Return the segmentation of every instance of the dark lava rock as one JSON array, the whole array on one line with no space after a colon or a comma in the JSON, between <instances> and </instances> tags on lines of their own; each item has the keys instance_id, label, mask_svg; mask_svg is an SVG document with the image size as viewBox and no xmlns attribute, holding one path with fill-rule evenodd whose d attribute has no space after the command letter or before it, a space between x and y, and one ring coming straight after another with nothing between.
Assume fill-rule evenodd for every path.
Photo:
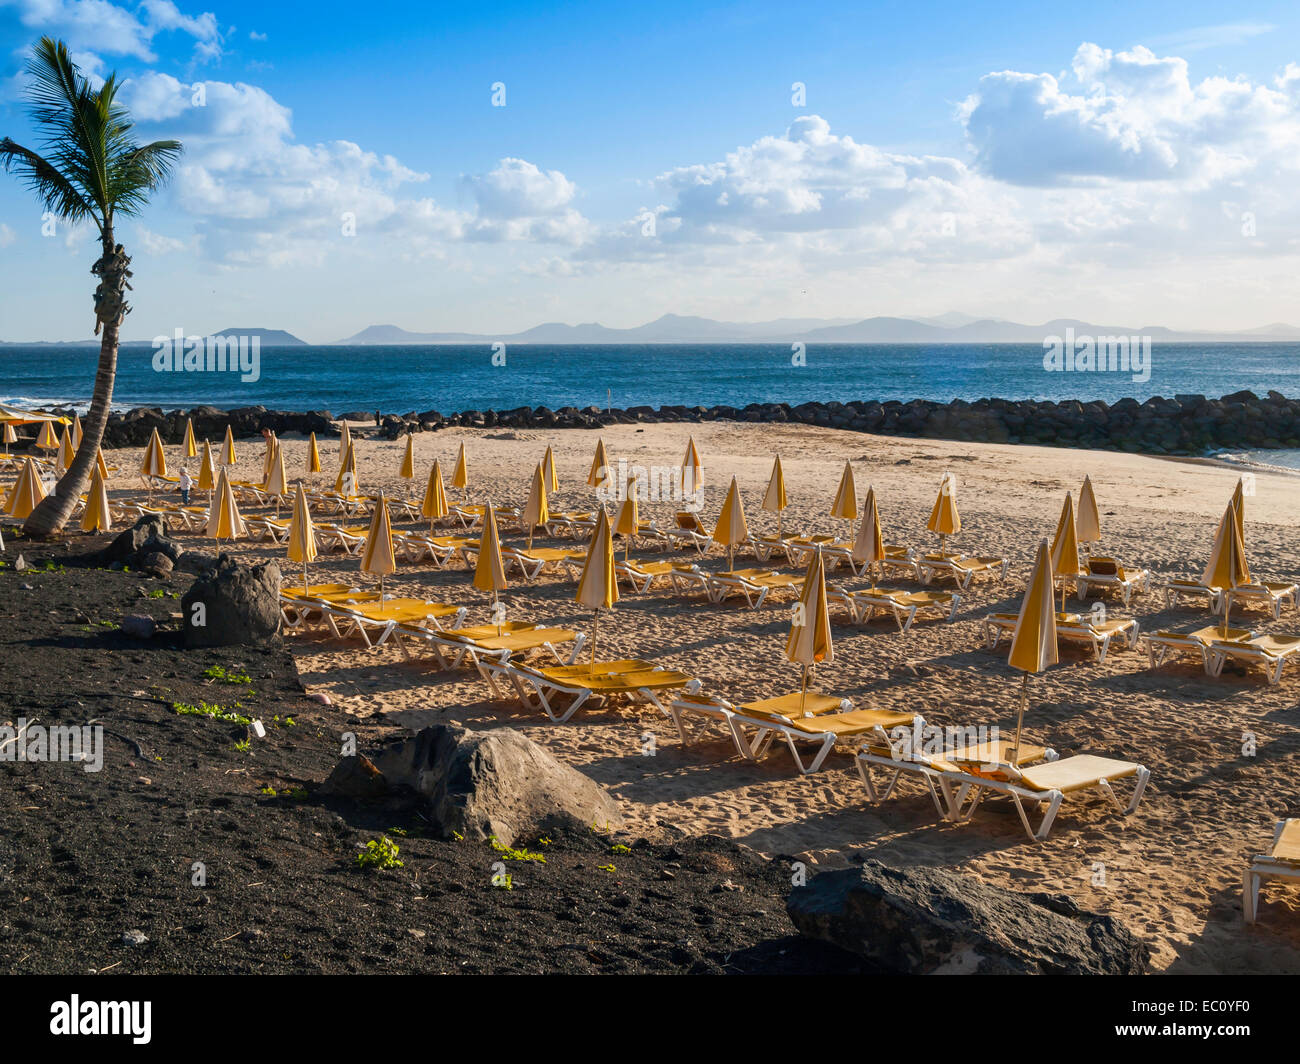
<instances>
[{"instance_id":1,"label":"dark lava rock","mask_svg":"<svg viewBox=\"0 0 1300 1064\"><path fill-rule=\"evenodd\" d=\"M200 574L182 600L184 623L184 644L187 648L238 645L259 645L278 641L281 615L279 601L281 575L275 561L253 566L238 563L230 555L222 553L215 567Z\"/></svg>"}]
</instances>

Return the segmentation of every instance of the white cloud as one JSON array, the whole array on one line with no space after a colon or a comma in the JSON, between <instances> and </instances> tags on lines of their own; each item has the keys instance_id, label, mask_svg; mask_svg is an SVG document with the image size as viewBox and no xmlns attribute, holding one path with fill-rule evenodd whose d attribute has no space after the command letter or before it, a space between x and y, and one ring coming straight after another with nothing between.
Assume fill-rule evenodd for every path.
<instances>
[{"instance_id":1,"label":"white cloud","mask_svg":"<svg viewBox=\"0 0 1300 1064\"><path fill-rule=\"evenodd\" d=\"M184 15L172 0L142 0L137 13L104 0L0 0L0 8L15 9L21 25L34 32L53 35L65 41L88 69L100 69L100 55L125 56L152 63L157 57L153 50L154 39L159 33L177 32L193 38L195 59L206 60L219 58L222 53L220 32L214 15L206 13L195 16Z\"/></svg>"},{"instance_id":2,"label":"white cloud","mask_svg":"<svg viewBox=\"0 0 1300 1064\"><path fill-rule=\"evenodd\" d=\"M0 248L4 248L16 242L17 236L13 229L5 223L0 223Z\"/></svg>"},{"instance_id":3,"label":"white cloud","mask_svg":"<svg viewBox=\"0 0 1300 1064\"><path fill-rule=\"evenodd\" d=\"M263 42L268 39L268 35L254 30L249 32L249 39L258 42Z\"/></svg>"}]
</instances>

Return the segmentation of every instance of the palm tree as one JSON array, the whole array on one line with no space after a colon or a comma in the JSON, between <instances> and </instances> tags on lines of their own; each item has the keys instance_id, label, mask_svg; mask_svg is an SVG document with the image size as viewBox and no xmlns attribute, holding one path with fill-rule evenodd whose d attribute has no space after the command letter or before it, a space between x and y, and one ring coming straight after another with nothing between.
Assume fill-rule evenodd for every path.
<instances>
[{"instance_id":1,"label":"palm tree","mask_svg":"<svg viewBox=\"0 0 1300 1064\"><path fill-rule=\"evenodd\" d=\"M30 118L42 139L43 156L5 137L0 142L0 161L6 171L18 173L51 214L71 224L92 220L99 232L102 253L90 271L100 279L95 294L96 335L103 332L92 400L83 427L83 440L72 463L52 493L36 507L23 526L26 533L42 538L58 533L66 523L95 463L112 400L121 320L129 310L125 300L131 262L113 236L116 217L136 215L169 177L182 149L178 141L168 140L140 146L130 138L134 123L116 99L120 84L115 73L96 91L72 61L65 43L43 36L26 65L32 82L27 92Z\"/></svg>"}]
</instances>

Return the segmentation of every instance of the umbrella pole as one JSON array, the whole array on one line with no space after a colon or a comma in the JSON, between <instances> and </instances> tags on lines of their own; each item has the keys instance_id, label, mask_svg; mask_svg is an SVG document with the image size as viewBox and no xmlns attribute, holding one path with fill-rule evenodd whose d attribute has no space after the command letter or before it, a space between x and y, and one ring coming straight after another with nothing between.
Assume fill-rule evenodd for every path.
<instances>
[{"instance_id":1,"label":"umbrella pole","mask_svg":"<svg viewBox=\"0 0 1300 1064\"><path fill-rule=\"evenodd\" d=\"M1010 759L1013 765L1018 764L1020 744L1023 721L1027 703L1027 689L1029 674L1025 672L1022 677L1018 718L1017 723L1015 744L1010 752Z\"/></svg>"},{"instance_id":2,"label":"umbrella pole","mask_svg":"<svg viewBox=\"0 0 1300 1064\"><path fill-rule=\"evenodd\" d=\"M594 612L592 640L592 653L589 671L589 675L594 675L594 667L596 659L598 631L599 613L598 607Z\"/></svg>"},{"instance_id":3,"label":"umbrella pole","mask_svg":"<svg viewBox=\"0 0 1300 1064\"><path fill-rule=\"evenodd\" d=\"M1228 591L1225 591L1223 601L1223 634L1226 639L1229 628L1230 600Z\"/></svg>"},{"instance_id":4,"label":"umbrella pole","mask_svg":"<svg viewBox=\"0 0 1300 1064\"><path fill-rule=\"evenodd\" d=\"M501 615L499 605L498 591L494 588L493 593L493 617L496 623L498 638L502 635Z\"/></svg>"},{"instance_id":5,"label":"umbrella pole","mask_svg":"<svg viewBox=\"0 0 1300 1064\"><path fill-rule=\"evenodd\" d=\"M806 697L808 682L808 666L803 664L801 676L801 715L806 709Z\"/></svg>"}]
</instances>

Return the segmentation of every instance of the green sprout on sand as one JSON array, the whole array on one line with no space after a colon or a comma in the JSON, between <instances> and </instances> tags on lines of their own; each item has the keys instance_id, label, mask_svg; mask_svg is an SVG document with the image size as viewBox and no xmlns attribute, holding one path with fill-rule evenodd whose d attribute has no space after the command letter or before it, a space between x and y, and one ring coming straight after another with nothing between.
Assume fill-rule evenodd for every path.
<instances>
[{"instance_id":1,"label":"green sprout on sand","mask_svg":"<svg viewBox=\"0 0 1300 1064\"><path fill-rule=\"evenodd\" d=\"M228 710L221 706L202 702L197 706L173 701L172 706L173 711L179 715L202 716L230 723L247 725L251 724L251 719L241 714Z\"/></svg>"},{"instance_id":2,"label":"green sprout on sand","mask_svg":"<svg viewBox=\"0 0 1300 1064\"><path fill-rule=\"evenodd\" d=\"M613 874L616 870L614 865L611 863L606 865L597 865L596 869Z\"/></svg>"},{"instance_id":3,"label":"green sprout on sand","mask_svg":"<svg viewBox=\"0 0 1300 1064\"><path fill-rule=\"evenodd\" d=\"M275 787L269 784L260 789L260 793L274 797L278 793Z\"/></svg>"},{"instance_id":4,"label":"green sprout on sand","mask_svg":"<svg viewBox=\"0 0 1300 1064\"><path fill-rule=\"evenodd\" d=\"M408 833L406 829L397 827L391 827L388 829L390 834L402 837L407 837Z\"/></svg>"},{"instance_id":5,"label":"green sprout on sand","mask_svg":"<svg viewBox=\"0 0 1300 1064\"><path fill-rule=\"evenodd\" d=\"M519 849L508 847L500 843L495 835L491 835L489 841L491 846L503 859L524 862L546 863L546 859L542 854L532 852L523 847Z\"/></svg>"},{"instance_id":6,"label":"green sprout on sand","mask_svg":"<svg viewBox=\"0 0 1300 1064\"><path fill-rule=\"evenodd\" d=\"M251 685L252 680L246 673L228 670L219 663L204 670L203 677L235 685Z\"/></svg>"},{"instance_id":7,"label":"green sprout on sand","mask_svg":"<svg viewBox=\"0 0 1300 1064\"><path fill-rule=\"evenodd\" d=\"M235 742L234 747L236 751L242 753L248 753L251 749L251 741L246 739Z\"/></svg>"},{"instance_id":8,"label":"green sprout on sand","mask_svg":"<svg viewBox=\"0 0 1300 1064\"><path fill-rule=\"evenodd\" d=\"M368 840L363 851L357 854L355 860L358 868L382 870L405 866L403 862L398 859L399 847L385 835L377 839Z\"/></svg>"},{"instance_id":9,"label":"green sprout on sand","mask_svg":"<svg viewBox=\"0 0 1300 1064\"><path fill-rule=\"evenodd\" d=\"M622 844L616 844L611 847L611 853L618 854L627 854L631 853L631 849L627 846Z\"/></svg>"}]
</instances>

